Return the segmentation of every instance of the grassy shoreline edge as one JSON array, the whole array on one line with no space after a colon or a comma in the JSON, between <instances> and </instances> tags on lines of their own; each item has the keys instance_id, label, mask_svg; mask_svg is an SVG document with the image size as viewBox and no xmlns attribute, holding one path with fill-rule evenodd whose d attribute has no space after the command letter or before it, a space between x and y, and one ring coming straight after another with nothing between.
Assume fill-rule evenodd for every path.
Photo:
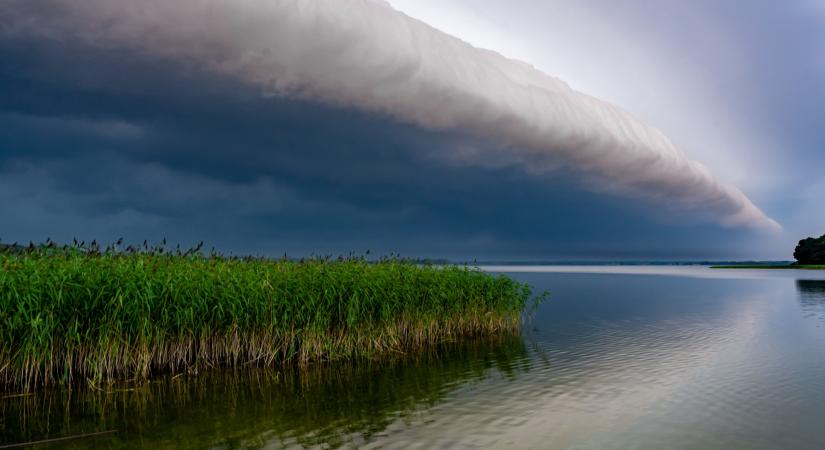
<instances>
[{"instance_id":1,"label":"grassy shoreline edge","mask_svg":"<svg viewBox=\"0 0 825 450\"><path fill-rule=\"evenodd\" d=\"M18 391L56 385L91 385L121 381L140 382L162 374L192 373L202 368L306 365L314 362L391 356L462 337L490 335L520 329L523 313L535 299L529 287L502 275L494 275L464 266L429 266L390 258L372 262L362 258L320 258L298 261L146 252L92 252L69 248L36 248L28 251L0 252L0 391Z\"/></svg>"}]
</instances>

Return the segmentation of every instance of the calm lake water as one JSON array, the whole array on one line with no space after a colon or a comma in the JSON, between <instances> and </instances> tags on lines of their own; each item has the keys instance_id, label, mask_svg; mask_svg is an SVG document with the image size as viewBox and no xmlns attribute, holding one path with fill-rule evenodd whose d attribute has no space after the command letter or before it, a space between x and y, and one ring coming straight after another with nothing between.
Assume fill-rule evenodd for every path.
<instances>
[{"instance_id":1,"label":"calm lake water","mask_svg":"<svg viewBox=\"0 0 825 450\"><path fill-rule=\"evenodd\" d=\"M88 393L62 392L0 399L0 444L116 429L109 435L55 444L41 448L337 448L680 449L825 449L825 272L724 270L690 267L494 267L551 294L549 300L539 308L523 335L460 343L390 363L335 366L299 373L246 372L218 373L158 382L138 389Z\"/></svg>"}]
</instances>

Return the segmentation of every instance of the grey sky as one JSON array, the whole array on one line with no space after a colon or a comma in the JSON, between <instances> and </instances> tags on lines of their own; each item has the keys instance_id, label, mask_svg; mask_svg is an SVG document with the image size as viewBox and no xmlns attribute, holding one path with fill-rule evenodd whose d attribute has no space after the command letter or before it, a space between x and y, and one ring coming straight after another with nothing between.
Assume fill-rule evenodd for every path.
<instances>
[{"instance_id":1,"label":"grey sky","mask_svg":"<svg viewBox=\"0 0 825 450\"><path fill-rule=\"evenodd\" d=\"M337 253L352 250L397 251L414 256L548 259L581 258L787 258L794 241L805 235L825 232L823 131L824 14L811 3L711 2L511 2L392 0L393 5L457 37L525 61L588 94L610 102L663 131L686 155L706 165L721 182L740 187L759 207L786 227L781 234L720 226L678 202L668 208L668 198L685 198L678 189L651 201L621 191L598 190L577 171L534 172L535 160L524 160L518 142L508 138L497 144L471 128L430 126L411 120L317 97L290 99L261 90L256 66L228 71L202 66L198 41L187 45L196 52L178 59L148 54L146 48L110 38L103 46L75 33L69 40L59 26L34 33L15 33L23 16L51 23L49 15L60 18L63 1L8 2L4 7L14 12L0 22L0 125L0 198L15 211L0 219L2 241L81 237L200 241L231 251L274 254ZM244 47L222 24L240 23L219 15L214 20L215 37L202 40L212 52ZM111 37L91 24L83 32ZM301 46L273 46L283 52Z\"/></svg>"}]
</instances>

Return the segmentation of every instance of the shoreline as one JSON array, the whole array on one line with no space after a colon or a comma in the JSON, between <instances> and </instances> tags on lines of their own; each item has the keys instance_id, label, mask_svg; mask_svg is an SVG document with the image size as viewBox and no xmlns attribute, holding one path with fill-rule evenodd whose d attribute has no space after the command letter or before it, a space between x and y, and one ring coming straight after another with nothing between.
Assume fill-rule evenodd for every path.
<instances>
[{"instance_id":1,"label":"shoreline","mask_svg":"<svg viewBox=\"0 0 825 450\"><path fill-rule=\"evenodd\" d=\"M754 265L745 264L741 265L726 265L710 266L711 269L752 269L775 270L825 270L825 265L796 265L792 264L788 265Z\"/></svg>"}]
</instances>

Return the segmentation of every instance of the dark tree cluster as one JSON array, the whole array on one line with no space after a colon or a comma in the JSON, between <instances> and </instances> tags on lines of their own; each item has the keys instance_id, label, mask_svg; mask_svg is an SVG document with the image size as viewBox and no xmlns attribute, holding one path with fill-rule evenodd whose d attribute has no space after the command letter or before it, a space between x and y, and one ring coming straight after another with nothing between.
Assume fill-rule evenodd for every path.
<instances>
[{"instance_id":1,"label":"dark tree cluster","mask_svg":"<svg viewBox=\"0 0 825 450\"><path fill-rule=\"evenodd\" d=\"M801 264L811 265L812 264L825 264L825 235L818 238L809 238L801 240L797 246L794 253L794 258Z\"/></svg>"}]
</instances>

